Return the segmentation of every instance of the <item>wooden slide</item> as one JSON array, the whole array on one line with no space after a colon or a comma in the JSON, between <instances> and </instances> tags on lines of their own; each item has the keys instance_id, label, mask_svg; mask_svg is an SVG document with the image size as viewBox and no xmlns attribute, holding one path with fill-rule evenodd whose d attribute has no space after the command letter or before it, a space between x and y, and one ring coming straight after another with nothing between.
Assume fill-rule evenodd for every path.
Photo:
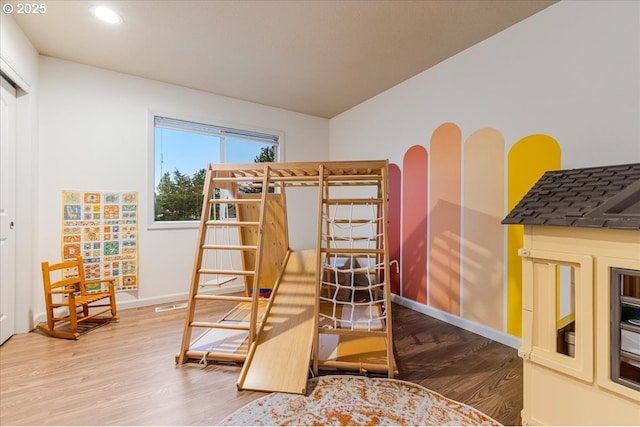
<instances>
[{"instance_id":1,"label":"wooden slide","mask_svg":"<svg viewBox=\"0 0 640 427\"><path fill-rule=\"evenodd\" d=\"M250 351L238 381L238 389L245 389L272 392L282 392L304 394L306 390L314 332L314 318L317 259L315 249L296 252L291 252L273 300L271 308L266 318L264 327Z\"/></svg>"}]
</instances>

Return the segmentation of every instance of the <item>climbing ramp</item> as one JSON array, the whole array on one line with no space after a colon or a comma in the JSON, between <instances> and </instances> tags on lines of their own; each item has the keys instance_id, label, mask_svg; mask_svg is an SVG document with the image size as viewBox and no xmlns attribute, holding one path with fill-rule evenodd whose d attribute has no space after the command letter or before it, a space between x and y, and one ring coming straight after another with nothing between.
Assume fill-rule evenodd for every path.
<instances>
[{"instance_id":1,"label":"climbing ramp","mask_svg":"<svg viewBox=\"0 0 640 427\"><path fill-rule=\"evenodd\" d=\"M243 364L238 383L240 389L303 393L309 371L317 376L320 369L386 373L391 379L397 371L393 355L391 301L388 281L390 264L387 230L388 204L388 161L348 161L235 164L210 164L205 181L203 207L181 348L175 360L179 364L194 361L235 361ZM295 213L316 222L308 229L316 234L316 249L292 251L289 247L287 188L316 190L317 206L297 204ZM195 307L203 302L213 300L237 302L238 306L220 319L210 319ZM243 295L214 295L207 291L212 288L222 288L243 283ZM193 339L192 334L204 328L205 332Z\"/></svg>"}]
</instances>

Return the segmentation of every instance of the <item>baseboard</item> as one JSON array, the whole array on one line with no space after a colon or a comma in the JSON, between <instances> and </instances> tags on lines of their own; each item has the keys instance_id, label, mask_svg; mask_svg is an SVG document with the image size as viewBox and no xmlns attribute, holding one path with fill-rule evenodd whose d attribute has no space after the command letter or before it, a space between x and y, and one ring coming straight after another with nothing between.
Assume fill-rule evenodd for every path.
<instances>
[{"instance_id":1,"label":"baseboard","mask_svg":"<svg viewBox=\"0 0 640 427\"><path fill-rule=\"evenodd\" d=\"M521 348L521 339L499 331L489 328L485 326L459 317L430 307L396 295L392 295L392 301L398 304L437 319L461 328L476 334L516 349Z\"/></svg>"},{"instance_id":2,"label":"baseboard","mask_svg":"<svg viewBox=\"0 0 640 427\"><path fill-rule=\"evenodd\" d=\"M123 301L118 301L118 297L116 292L117 307L119 311L136 308L162 304L179 302L188 300L189 293L187 292L148 298L134 299ZM216 295L221 295L240 292L244 291L244 283L238 283L240 284L228 285L223 288L214 288L199 292L199 294ZM34 319L34 326L47 321L46 314L45 312L35 314Z\"/></svg>"}]
</instances>

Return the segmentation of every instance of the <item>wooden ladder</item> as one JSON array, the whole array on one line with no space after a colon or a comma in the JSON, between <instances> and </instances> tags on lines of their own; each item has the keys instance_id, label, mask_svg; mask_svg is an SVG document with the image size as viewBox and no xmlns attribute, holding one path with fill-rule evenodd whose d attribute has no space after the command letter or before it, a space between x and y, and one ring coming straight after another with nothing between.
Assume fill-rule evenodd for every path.
<instances>
[{"instance_id":1,"label":"wooden ladder","mask_svg":"<svg viewBox=\"0 0 640 427\"><path fill-rule=\"evenodd\" d=\"M377 275L378 281L374 292L377 294L379 288L383 289L386 315L382 330L326 329L316 323L316 331L314 339L313 371L316 376L320 367L331 369L358 369L363 372L371 371L387 373L389 378L393 378L397 370L393 354L392 319L391 310L389 242L387 229L388 213L388 168L382 168L379 173L365 174L361 176L361 181L354 179L348 183L352 186L377 186L377 193L376 197L352 197L334 196L329 189L350 177L340 177L340 174L324 174L321 166L319 180L319 205L321 211L318 220L317 251L318 255L318 269L323 276L329 272L324 271L322 259L330 259L334 256L343 257L364 257L375 259L376 265L384 265ZM380 363L344 362L338 361L320 360L319 347L319 334L328 334L349 337L376 337L384 341L385 362ZM321 216L329 217L331 208L340 205L347 205L359 207L374 205L377 216L377 232L375 238L367 237L350 237L341 239L330 235L328 223L323 222ZM370 223L372 218L335 219L334 223L345 225L358 225ZM339 245L338 239L345 243L372 242L374 247L346 247ZM320 311L319 305L322 286L319 286L316 301L316 314ZM367 285L354 285L351 291L366 290Z\"/></svg>"},{"instance_id":2,"label":"wooden ladder","mask_svg":"<svg viewBox=\"0 0 640 427\"><path fill-rule=\"evenodd\" d=\"M197 350L190 350L194 328L222 329L248 331L248 345L256 339L256 332L259 328L258 317L260 297L259 289L263 238L263 231L269 175L269 166L265 166L261 184L264 190L259 198L238 198L238 183L242 178L233 176L225 171L217 171L210 165L206 173L203 202L196 254L193 269L180 352L176 357L176 364L183 364L191 360L200 360L207 359L243 362L246 358L246 352L235 353ZM196 308L198 301L234 301L240 303L250 303L250 321L246 322L203 321L196 319ZM245 288L244 296L199 294L203 275L219 275L244 276ZM204 254L208 251L231 251L240 252L244 263L247 254L253 254L254 264L252 269L239 269L207 268L203 264ZM239 215L235 222L210 218L216 205L226 204L239 206L245 204L259 204L259 221L242 220ZM239 244L207 244L207 232L212 232L225 227L238 228ZM253 228L257 234L256 243L251 245L243 245L242 228ZM215 198L215 189L225 189L231 191L232 199Z\"/></svg>"}]
</instances>

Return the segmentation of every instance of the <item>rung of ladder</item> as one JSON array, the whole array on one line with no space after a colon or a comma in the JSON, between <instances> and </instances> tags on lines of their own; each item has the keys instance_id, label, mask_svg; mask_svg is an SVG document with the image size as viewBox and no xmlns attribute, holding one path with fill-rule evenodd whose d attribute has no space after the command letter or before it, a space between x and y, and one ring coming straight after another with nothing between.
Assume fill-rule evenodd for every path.
<instances>
[{"instance_id":1,"label":"rung of ladder","mask_svg":"<svg viewBox=\"0 0 640 427\"><path fill-rule=\"evenodd\" d=\"M341 370L358 370L363 373L370 372L387 373L391 368L395 374L398 371L394 369L392 363L381 363L377 364L371 363L354 362L331 360L319 360L319 367L328 368L332 370L336 369Z\"/></svg>"},{"instance_id":2,"label":"rung of ladder","mask_svg":"<svg viewBox=\"0 0 640 427\"><path fill-rule=\"evenodd\" d=\"M369 330L365 328L357 329L338 328L334 329L330 328L319 328L318 331L320 334L333 335L364 336L370 336L377 337L386 338L387 334L385 325L383 322L383 330Z\"/></svg>"},{"instance_id":3,"label":"rung of ladder","mask_svg":"<svg viewBox=\"0 0 640 427\"><path fill-rule=\"evenodd\" d=\"M201 300L215 300L226 301L247 302L251 302L253 298L249 297L238 296L222 295L199 294L194 296L194 299Z\"/></svg>"},{"instance_id":4,"label":"rung of ladder","mask_svg":"<svg viewBox=\"0 0 640 427\"><path fill-rule=\"evenodd\" d=\"M200 361L204 357L208 360L222 360L240 362L244 362L247 355L243 354L223 353L211 351L198 351L190 350L186 352L186 358L196 361Z\"/></svg>"},{"instance_id":5,"label":"rung of ladder","mask_svg":"<svg viewBox=\"0 0 640 427\"><path fill-rule=\"evenodd\" d=\"M381 180L381 176L376 174L360 175L340 174L342 175L328 175L324 177L324 180L328 182L335 181L345 181L350 182L357 181L372 181L372 184L377 184ZM356 185L364 185L360 182Z\"/></svg>"},{"instance_id":6,"label":"rung of ladder","mask_svg":"<svg viewBox=\"0 0 640 427\"><path fill-rule=\"evenodd\" d=\"M244 245L218 245L204 244L206 245L202 245L202 249L209 250L256 250L258 246Z\"/></svg>"},{"instance_id":7,"label":"rung of ladder","mask_svg":"<svg viewBox=\"0 0 640 427\"><path fill-rule=\"evenodd\" d=\"M217 176L212 178L212 182L237 182L241 183L249 181L253 181L262 180L262 176L257 176L262 173L262 170L251 173L246 173L242 175L234 176Z\"/></svg>"},{"instance_id":8,"label":"rung of ladder","mask_svg":"<svg viewBox=\"0 0 640 427\"><path fill-rule=\"evenodd\" d=\"M344 180L338 179L336 180L325 180L325 184L330 187L340 186L344 187L353 186L363 187L364 186L376 186L380 184L378 180L369 181L365 180L350 180L348 179Z\"/></svg>"},{"instance_id":9,"label":"rung of ladder","mask_svg":"<svg viewBox=\"0 0 640 427\"><path fill-rule=\"evenodd\" d=\"M323 199L323 203L330 205L352 204L356 205L360 205L379 204L383 202L383 199L377 198L364 199L362 198L343 198L337 199L339 198L333 199Z\"/></svg>"},{"instance_id":10,"label":"rung of ladder","mask_svg":"<svg viewBox=\"0 0 640 427\"><path fill-rule=\"evenodd\" d=\"M198 272L200 274L213 274L230 275L234 275L253 276L255 272L252 270L231 270L211 269L199 269Z\"/></svg>"},{"instance_id":11,"label":"rung of ladder","mask_svg":"<svg viewBox=\"0 0 640 427\"><path fill-rule=\"evenodd\" d=\"M349 237L333 236L329 236L328 235L327 240L335 241L354 242L359 241L357 242L369 241L373 242L376 241L376 238L364 237Z\"/></svg>"},{"instance_id":12,"label":"rung of ladder","mask_svg":"<svg viewBox=\"0 0 640 427\"><path fill-rule=\"evenodd\" d=\"M291 181L296 182L313 182L313 186L317 185L318 177L316 176L309 175L307 176L271 176L269 181L278 182L287 182Z\"/></svg>"},{"instance_id":13,"label":"rung of ladder","mask_svg":"<svg viewBox=\"0 0 640 427\"><path fill-rule=\"evenodd\" d=\"M213 328L225 329L234 330L244 330L249 331L249 325L247 324L230 323L208 322L194 321L190 323L190 327Z\"/></svg>"},{"instance_id":14,"label":"rung of ladder","mask_svg":"<svg viewBox=\"0 0 640 427\"><path fill-rule=\"evenodd\" d=\"M258 226L260 222L256 221L228 221L212 220L206 222L206 226L211 226L226 227L231 226Z\"/></svg>"},{"instance_id":15,"label":"rung of ladder","mask_svg":"<svg viewBox=\"0 0 640 427\"><path fill-rule=\"evenodd\" d=\"M385 252L384 248L380 248L376 249L374 248L369 249L363 248L323 248L322 251L323 253L334 254L344 254L363 255L382 254Z\"/></svg>"},{"instance_id":16,"label":"rung of ladder","mask_svg":"<svg viewBox=\"0 0 640 427\"><path fill-rule=\"evenodd\" d=\"M230 204L243 203L260 203L262 199L258 198L254 198L238 199L232 198L234 199L209 199L209 203L214 204L227 204L232 203Z\"/></svg>"},{"instance_id":17,"label":"rung of ladder","mask_svg":"<svg viewBox=\"0 0 640 427\"><path fill-rule=\"evenodd\" d=\"M338 224L365 224L370 223L374 224L381 220L381 218L375 218L371 219L331 219L326 221L328 222Z\"/></svg>"}]
</instances>

